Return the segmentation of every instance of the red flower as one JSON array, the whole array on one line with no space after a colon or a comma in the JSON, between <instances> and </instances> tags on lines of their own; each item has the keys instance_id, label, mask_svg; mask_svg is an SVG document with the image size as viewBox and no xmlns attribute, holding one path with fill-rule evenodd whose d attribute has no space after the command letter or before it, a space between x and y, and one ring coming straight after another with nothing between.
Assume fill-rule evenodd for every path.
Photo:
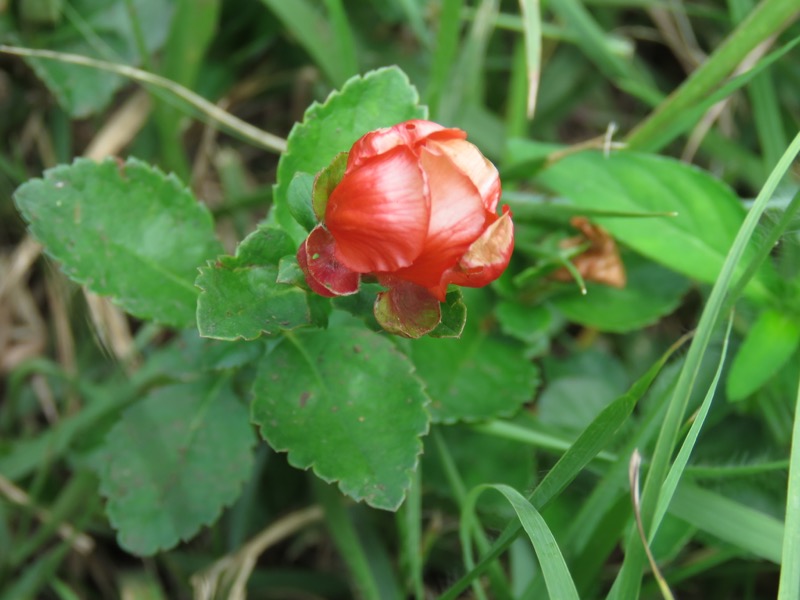
<instances>
[{"instance_id":1,"label":"red flower","mask_svg":"<svg viewBox=\"0 0 800 600\"><path fill-rule=\"evenodd\" d=\"M465 132L419 119L367 133L351 147L341 180L337 181L337 161L316 178L314 193L314 208L322 223L313 230L298 251L297 258L311 289L328 297L356 293L361 275L372 274L389 290L378 297L375 314L386 330L416 337L434 329L440 318L438 302L444 302L448 284L480 288L497 278L507 266L513 247L513 228L507 206L500 217L496 213L501 188L497 169L467 140ZM412 324L411 330L404 330L404 324Z\"/></svg>"}]
</instances>

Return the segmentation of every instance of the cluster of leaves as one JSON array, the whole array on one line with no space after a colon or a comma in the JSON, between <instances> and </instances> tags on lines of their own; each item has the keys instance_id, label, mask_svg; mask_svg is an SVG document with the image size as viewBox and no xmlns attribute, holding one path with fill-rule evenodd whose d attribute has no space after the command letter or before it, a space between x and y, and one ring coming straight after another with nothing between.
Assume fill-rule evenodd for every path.
<instances>
[{"instance_id":1,"label":"cluster of leaves","mask_svg":"<svg viewBox=\"0 0 800 600\"><path fill-rule=\"evenodd\" d=\"M452 599L486 574L492 597L593 597L608 590L612 598L650 597L665 579L640 587L649 557L673 586L693 575L709 587L757 581L752 573L726 578L719 565L749 562L773 581L780 561L783 598L800 587L793 560L800 553L798 504L797 461L787 460L798 381L800 272L793 216L800 203L791 181L784 182L788 203L771 200L799 145L788 142L777 97L787 91L770 79L775 65L797 78L800 70L783 57L799 40L796 24L747 72L727 78L760 42L788 27L798 13L791 0L765 0L744 20L749 1L732 2L730 14L699 4L683 15L651 2L653 15L745 22L727 36L677 91L664 98L658 72L615 51L626 42L604 33L603 21L622 17L614 8L591 12L578 0L560 0L541 10L528 1L519 15L501 13L497 0L485 0L473 11L461 0L444 0L430 16L419 2L325 3L325 15L309 0L262 0L271 12L227 14L219 2L82 1L0 10L0 41L150 67L154 52L162 52L161 75L214 96L225 90L230 40L211 41L216 23L253 35L255 55L274 43L286 51L285 67L311 58L322 74L317 98L289 133L274 174L255 201L272 200L268 217L253 227L236 204L211 212L182 181L191 175L175 107L163 103L177 88L158 86L151 126L134 145L146 159L72 159L69 151L39 178L3 158L0 167L18 185L13 200L30 233L73 282L110 299L140 326L128 365L105 364L89 335L79 371L40 359L14 365L0 422L4 433L26 424L0 451L1 491L27 510L46 503L41 529L0 563L0 581L32 564L30 575L8 582L8 598L32 595L57 571L75 539L41 548L67 521L104 538L103 513L122 548L133 555L161 557L181 586L198 566L183 545L208 525L231 540L215 554L246 565L259 540L243 541L287 511L318 502L353 587L366 597L424 596L438 573L453 573L453 552L462 552L464 576L441 596ZM445 322L464 329L459 339L398 340L378 330L370 312L378 287L365 284L357 295L329 301L309 292L293 255L313 224L310 201L312 178L365 132L412 118L431 118L461 127L497 162L516 225L517 249L510 269L490 289L448 293ZM714 105L745 85L751 91L761 160L743 144L733 153L717 128L706 137L701 155L728 164L723 177L662 154ZM98 63L89 69L31 52L24 58L57 101L61 124L102 111L130 73ZM624 150L601 137L590 149L554 144L569 109L607 103L622 89L638 103ZM368 34L374 21L411 31L430 64L427 69ZM285 585L312 593L348 598L346 578L326 579L320 570ZM55 390L64 416L49 427L39 427L34 376ZM608 285L580 266L589 253L624 264L624 284ZM0 506L0 536L21 539L31 523ZM242 161L227 172L221 157L215 164L226 193L241 196ZM537 119L526 122L531 76L542 66ZM628 466L641 453L649 470L640 499ZM459 523L459 540L423 514L423 506ZM686 356L672 358L681 329L698 327ZM235 249L218 238L228 213L238 219ZM375 508L398 512L396 545L378 539L392 521ZM217 120L200 101L179 91L182 108ZM513 56L488 33L502 25L517 48ZM570 225L577 216L595 223L596 240ZM749 211L731 185L760 192ZM491 546L482 527L505 528ZM361 60L356 48L369 45L379 58ZM487 56L503 62L502 78L494 76ZM57 579L52 591L69 598L69 587ZM495 560L510 546L512 558L501 567ZM212 566L206 574L218 585L222 579ZM600 120L581 130L602 133ZM491 93L506 78L507 93Z\"/></svg>"}]
</instances>

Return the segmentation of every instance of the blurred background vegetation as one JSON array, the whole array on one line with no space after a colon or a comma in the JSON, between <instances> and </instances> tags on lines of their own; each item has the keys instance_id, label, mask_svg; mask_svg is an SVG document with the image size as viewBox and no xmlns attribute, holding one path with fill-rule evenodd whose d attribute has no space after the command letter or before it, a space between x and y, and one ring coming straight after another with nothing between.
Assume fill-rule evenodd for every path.
<instances>
[{"instance_id":1,"label":"blurred background vegetation","mask_svg":"<svg viewBox=\"0 0 800 600\"><path fill-rule=\"evenodd\" d=\"M517 266L555 269L558 241L573 234L563 214L525 213L524 199L543 191L533 178L557 152L622 143L698 165L732 187L748 207L800 127L800 66L795 45L800 37L797 2L774 0L481 0L0 0L0 43L72 53L158 73L249 123L284 139L312 102L320 101L354 75L387 65L400 65L418 89L432 120L462 128L502 172L506 199L519 214L524 253ZM164 86L143 86L107 71L0 53L0 430L0 598L209 598L192 574L225 570L216 561L231 553L259 559L247 586L250 598L350 598L359 593L359 571L344 554L349 546L361 548L379 597L438 597L463 571L457 537L458 500L434 452L425 452L421 551L403 546L403 518L344 504L340 510L359 538L352 540L308 506L331 493L262 445L243 497L212 527L179 548L144 560L126 554L116 546L91 469L92 449L124 407L170 368L171 353L149 361L173 334L128 318L109 302L71 284L28 235L11 199L16 186L73 157L135 156L180 176L211 209L228 252L269 212L279 156L213 125L208 115ZM776 596L798 362L796 343L783 369L740 402L722 402L713 409L685 474L726 501L711 501L698 488L677 498L677 514L669 514L653 552L680 598L760 598ZM442 427L440 434L464 469L467 485L502 480L524 491L534 485L604 405L619 395L678 337L695 326L709 288L631 255L629 264L668 282L674 292L656 312L667 317L628 326L593 326L567 308L522 317L516 303L498 303L491 318L541 368L543 383L529 416L541 437L522 442L490 425ZM583 598L602 597L617 575L631 500L619 493L569 564ZM572 521L614 457L606 454L593 463L544 514L559 543L576 544ZM507 560L508 582L498 587L515 597L540 598L531 548L516 542ZM796 217L785 224L778 268L786 288L781 300L796 316L799 229ZM647 405L668 392L679 366L670 366L626 430L631 435L655 423ZM760 234L781 218L797 190L796 165L768 211ZM734 348L756 322L762 307L744 302L734 322ZM503 525L508 508L487 501L482 516L488 526ZM700 377L711 381L722 343L716 338ZM549 290L528 289L527 306L547 298ZM758 73L741 86L724 87L733 75ZM641 597L661 597L655 582L647 579ZM266 527L275 538L251 540ZM747 521L739 537L724 532ZM413 563L424 578L413 582Z\"/></svg>"}]
</instances>

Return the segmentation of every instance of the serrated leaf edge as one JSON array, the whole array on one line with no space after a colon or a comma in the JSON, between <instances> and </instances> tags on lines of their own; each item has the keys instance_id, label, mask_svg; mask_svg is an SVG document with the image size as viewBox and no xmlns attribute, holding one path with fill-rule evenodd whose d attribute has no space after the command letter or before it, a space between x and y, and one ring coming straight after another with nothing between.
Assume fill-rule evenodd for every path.
<instances>
[{"instance_id":1,"label":"serrated leaf edge","mask_svg":"<svg viewBox=\"0 0 800 600\"><path fill-rule=\"evenodd\" d=\"M187 542L194 538L203 528L211 525L217 521L225 509L233 505L240 496L244 487L248 480L244 477L231 492L231 496L220 502L216 510L208 518L199 522L194 532L186 536L178 535L176 541L171 545L157 544L150 554L137 554L132 550L120 544L126 551L138 556L151 556L163 551L170 550L183 542ZM106 480L101 473L97 473L99 480L98 490L101 496L106 499L105 512L112 527L116 532L118 542L121 542L120 537L119 516L117 512L118 505L110 497ZM258 442L256 437L252 435L248 450L252 453ZM108 436L120 425L124 413L109 431ZM104 471L110 467L110 462L103 467Z\"/></svg>"},{"instance_id":2,"label":"serrated leaf edge","mask_svg":"<svg viewBox=\"0 0 800 600\"><path fill-rule=\"evenodd\" d=\"M404 493L395 505L383 505L371 503L366 495L358 494L356 490L349 488L341 479L324 474L319 471L317 461L312 460L309 464L301 464L296 458L296 453L290 448L276 446L265 434L265 428L258 422L253 419L251 409L251 423L257 427L261 438L266 441L274 451L286 453L289 464L298 469L311 471L323 481L330 484L334 482L342 493L358 502L362 502L374 508L396 512L402 504L413 481L412 474L419 468L420 458L425 450L422 438L429 434L432 421L432 416L428 408L431 403L431 399L427 392L427 387L425 383L416 373L416 367L408 356L394 345L393 350L406 357L409 368L407 377L418 383L423 400L421 407L427 417L424 428L416 433L415 443L416 449L413 465L404 469L402 473L405 480L402 488Z\"/></svg>"}]
</instances>

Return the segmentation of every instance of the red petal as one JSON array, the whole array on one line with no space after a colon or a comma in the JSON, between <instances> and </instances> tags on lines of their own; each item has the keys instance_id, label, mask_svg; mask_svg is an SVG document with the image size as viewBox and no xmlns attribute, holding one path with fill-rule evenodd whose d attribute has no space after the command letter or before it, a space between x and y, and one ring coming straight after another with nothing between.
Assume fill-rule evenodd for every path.
<instances>
[{"instance_id":1,"label":"red petal","mask_svg":"<svg viewBox=\"0 0 800 600\"><path fill-rule=\"evenodd\" d=\"M461 259L455 269L445 276L445 281L454 284L467 287L482 287L499 277L508 265L513 250L514 242L513 225L510 212L506 205L503 209L503 215L491 224L481 236L471 245L469 249Z\"/></svg>"},{"instance_id":2,"label":"red petal","mask_svg":"<svg viewBox=\"0 0 800 600\"><path fill-rule=\"evenodd\" d=\"M426 146L437 152L446 155L459 170L470 178L482 197L486 211L495 214L501 191L501 186L498 172L494 165L483 156L476 146L462 139L452 139L444 141L433 139L426 142Z\"/></svg>"},{"instance_id":3,"label":"red petal","mask_svg":"<svg viewBox=\"0 0 800 600\"><path fill-rule=\"evenodd\" d=\"M336 241L336 258L352 270L361 273L393 271L409 265L419 256L425 242L430 214L430 204L426 182L416 156L406 146L399 146L382 155L365 162L358 168L348 172L330 196L324 222Z\"/></svg>"},{"instance_id":4,"label":"red petal","mask_svg":"<svg viewBox=\"0 0 800 600\"><path fill-rule=\"evenodd\" d=\"M383 329L391 333L411 338L418 338L434 330L441 320L441 308L438 300L431 295L425 288L407 282L397 281L388 291L378 294L374 308L375 317Z\"/></svg>"},{"instance_id":5,"label":"red petal","mask_svg":"<svg viewBox=\"0 0 800 600\"><path fill-rule=\"evenodd\" d=\"M431 197L431 214L427 237L422 253L411 266L396 273L398 277L418 284L429 289L443 302L447 284L440 286L443 274L455 265L485 229L486 215L480 195L470 179L453 165L448 156L434 154L424 147L421 156L421 164L427 176Z\"/></svg>"},{"instance_id":6,"label":"red petal","mask_svg":"<svg viewBox=\"0 0 800 600\"><path fill-rule=\"evenodd\" d=\"M309 235L300 247L297 254L298 263L305 276L309 287L315 292L326 297L330 297L353 294L358 291L360 280L360 275L352 271L336 260L334 238L321 226L317 226Z\"/></svg>"},{"instance_id":7,"label":"red petal","mask_svg":"<svg viewBox=\"0 0 800 600\"><path fill-rule=\"evenodd\" d=\"M348 162L348 170L358 168L366 161L374 157L388 152L398 146L406 146L413 148L420 141L434 133L444 131L459 131L457 130L447 130L442 126L433 122L422 120L411 120L386 128L378 129L366 134L355 143L350 151Z\"/></svg>"}]
</instances>

